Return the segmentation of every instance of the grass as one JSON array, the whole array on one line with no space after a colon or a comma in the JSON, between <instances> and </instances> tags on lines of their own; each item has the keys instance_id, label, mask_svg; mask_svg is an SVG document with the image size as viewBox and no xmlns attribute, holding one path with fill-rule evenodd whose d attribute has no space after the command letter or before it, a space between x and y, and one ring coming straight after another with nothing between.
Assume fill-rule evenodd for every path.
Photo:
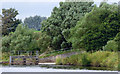
<instances>
[{"instance_id":1,"label":"grass","mask_svg":"<svg viewBox=\"0 0 120 74\"><path fill-rule=\"evenodd\" d=\"M2 54L0 54L0 62L2 62Z\"/></svg>"},{"instance_id":2,"label":"grass","mask_svg":"<svg viewBox=\"0 0 120 74\"><path fill-rule=\"evenodd\" d=\"M52 51L47 53L43 56L38 57L40 58L44 58L47 57L54 56L62 54L64 54L72 52L80 52L80 50L79 49L75 50L71 49L73 50L69 50L63 51L64 50L58 51Z\"/></svg>"},{"instance_id":3,"label":"grass","mask_svg":"<svg viewBox=\"0 0 120 74\"><path fill-rule=\"evenodd\" d=\"M34 30L34 32L42 32L40 31Z\"/></svg>"},{"instance_id":4,"label":"grass","mask_svg":"<svg viewBox=\"0 0 120 74\"><path fill-rule=\"evenodd\" d=\"M118 70L119 66L118 68L118 61L119 63L118 58L118 53L117 52L103 51L99 51L92 53L87 52L80 54L70 56L72 57L62 58L57 58L56 60L56 64L60 65L60 64L65 65L69 65L84 66L99 67L113 68L111 69L115 70Z\"/></svg>"},{"instance_id":5,"label":"grass","mask_svg":"<svg viewBox=\"0 0 120 74\"><path fill-rule=\"evenodd\" d=\"M2 61L6 61L4 62L9 61L9 53L2 53Z\"/></svg>"}]
</instances>

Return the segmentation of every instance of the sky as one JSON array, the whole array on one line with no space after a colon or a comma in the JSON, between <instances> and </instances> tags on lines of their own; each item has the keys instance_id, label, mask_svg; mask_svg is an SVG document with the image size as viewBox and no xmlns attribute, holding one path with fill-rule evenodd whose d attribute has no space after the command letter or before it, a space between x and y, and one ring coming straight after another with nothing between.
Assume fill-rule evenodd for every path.
<instances>
[{"instance_id":1,"label":"sky","mask_svg":"<svg viewBox=\"0 0 120 74\"><path fill-rule=\"evenodd\" d=\"M24 20L26 17L38 15L41 16L49 17L50 16L52 11L55 6L58 7L59 7L59 2L62 1L64 2L64 0L0 0L0 10L3 10L1 9L3 8L7 8L5 9L11 8L15 8L17 11L18 9L19 15L17 15L17 18ZM101 1L104 1L102 0L94 0L95 2L95 4L99 5ZM114 2L118 2L120 0L108 0L108 3ZM0 13L1 15L2 11Z\"/></svg>"}]
</instances>

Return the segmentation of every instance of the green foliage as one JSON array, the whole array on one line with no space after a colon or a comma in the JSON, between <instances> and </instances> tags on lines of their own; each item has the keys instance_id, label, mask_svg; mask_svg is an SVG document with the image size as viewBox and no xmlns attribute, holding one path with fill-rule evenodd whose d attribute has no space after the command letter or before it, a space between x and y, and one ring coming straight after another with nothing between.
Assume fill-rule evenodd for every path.
<instances>
[{"instance_id":1,"label":"green foliage","mask_svg":"<svg viewBox=\"0 0 120 74\"><path fill-rule=\"evenodd\" d=\"M120 51L120 32L118 34L117 32L116 38L115 36L114 40L117 44L118 46L118 51Z\"/></svg>"},{"instance_id":2,"label":"green foliage","mask_svg":"<svg viewBox=\"0 0 120 74\"><path fill-rule=\"evenodd\" d=\"M85 13L87 13L91 11L93 6L92 7L93 2L60 2L59 6L60 4L60 7L59 8L55 7L54 6L53 12L52 12L50 17L45 21L42 22L42 32L46 32L48 36L49 35L50 36L52 40L50 44L53 49L58 50L62 48L64 49L65 48L69 48L71 47L71 43L67 42L67 38L69 37L69 32L70 34L69 30L70 28L75 26L78 20L82 18L83 17Z\"/></svg>"},{"instance_id":3,"label":"green foliage","mask_svg":"<svg viewBox=\"0 0 120 74\"><path fill-rule=\"evenodd\" d=\"M109 56L110 57L108 57L103 60L102 59L101 66L103 66L113 68L114 70L118 70L118 61L119 63L118 58L118 53L112 52L111 52Z\"/></svg>"},{"instance_id":4,"label":"green foliage","mask_svg":"<svg viewBox=\"0 0 120 74\"><path fill-rule=\"evenodd\" d=\"M118 46L117 42L113 41L115 40L111 40L107 42L107 45L105 45L104 50L114 51L118 51Z\"/></svg>"},{"instance_id":5,"label":"green foliage","mask_svg":"<svg viewBox=\"0 0 120 74\"><path fill-rule=\"evenodd\" d=\"M120 23L119 25L120 22L117 20L120 20L119 16L118 15L117 9L117 5L114 5L114 10L116 11L111 10L113 9L113 5L111 5L104 3L106 4L104 4L100 7L96 7L95 5L94 9L91 12L87 14L79 21L78 22L76 26L70 30L70 35L71 37L67 40L72 43L73 48L77 49L75 48L79 49L82 48L87 50L85 51L90 51L95 50L93 51L101 50L102 48L102 46L106 45L108 40L110 40L114 38L119 31L120 27ZM107 5L109 8L108 10L106 7Z\"/></svg>"},{"instance_id":6,"label":"green foliage","mask_svg":"<svg viewBox=\"0 0 120 74\"><path fill-rule=\"evenodd\" d=\"M2 58L1 62L4 61L4 62L9 61L9 59L10 53L6 52L1 54Z\"/></svg>"},{"instance_id":7,"label":"green foliage","mask_svg":"<svg viewBox=\"0 0 120 74\"><path fill-rule=\"evenodd\" d=\"M46 18L46 17L37 16L37 15L33 17L31 17L31 16L27 18L25 18L24 23L26 25L30 28L37 30L40 30L41 24L42 21L47 19Z\"/></svg>"},{"instance_id":8,"label":"green foliage","mask_svg":"<svg viewBox=\"0 0 120 74\"><path fill-rule=\"evenodd\" d=\"M105 60L109 55L110 57L111 52L105 51L97 51L97 52L90 54L89 57L91 60L91 65L97 67L101 66L103 60Z\"/></svg>"},{"instance_id":9,"label":"green foliage","mask_svg":"<svg viewBox=\"0 0 120 74\"><path fill-rule=\"evenodd\" d=\"M118 61L119 63L118 58L118 53L117 52L103 51L96 51L98 52L91 53L87 52L75 55L73 55L70 57L65 58L61 59L63 58L55 59L58 61L55 63L59 64L70 65L85 66L101 67L113 68L111 69L115 70L118 70Z\"/></svg>"},{"instance_id":10,"label":"green foliage","mask_svg":"<svg viewBox=\"0 0 120 74\"><path fill-rule=\"evenodd\" d=\"M2 21L2 15L0 15L0 38L2 35L2 25L1 27Z\"/></svg>"},{"instance_id":11,"label":"green foliage","mask_svg":"<svg viewBox=\"0 0 120 74\"><path fill-rule=\"evenodd\" d=\"M107 43L103 48L104 50L115 51L119 51L120 50L119 45L120 47L120 32L118 33L117 34L114 39L107 42Z\"/></svg>"},{"instance_id":12,"label":"green foliage","mask_svg":"<svg viewBox=\"0 0 120 74\"><path fill-rule=\"evenodd\" d=\"M51 40L51 37L44 33L40 33L40 35L38 41L38 47L41 48L41 52L45 51L45 50L49 49Z\"/></svg>"},{"instance_id":13,"label":"green foliage","mask_svg":"<svg viewBox=\"0 0 120 74\"><path fill-rule=\"evenodd\" d=\"M89 60L88 55L86 52L84 55L83 53L81 60L82 60L81 64L84 66L90 66L91 61Z\"/></svg>"},{"instance_id":14,"label":"green foliage","mask_svg":"<svg viewBox=\"0 0 120 74\"><path fill-rule=\"evenodd\" d=\"M62 63L61 58L56 58L56 64L61 65Z\"/></svg>"},{"instance_id":15,"label":"green foliage","mask_svg":"<svg viewBox=\"0 0 120 74\"><path fill-rule=\"evenodd\" d=\"M18 11L12 8L8 9L2 9L2 16L3 14L2 19L2 24L3 22L2 29L2 35L7 35L11 32L14 32L18 24L20 24L22 22L18 19L16 19L17 14L18 16Z\"/></svg>"},{"instance_id":16,"label":"green foliage","mask_svg":"<svg viewBox=\"0 0 120 74\"><path fill-rule=\"evenodd\" d=\"M1 48L2 52L5 52L10 51L9 46L10 48L10 44L9 44L11 41L10 37L6 36L4 37L2 37L2 47L0 47L0 50Z\"/></svg>"},{"instance_id":17,"label":"green foliage","mask_svg":"<svg viewBox=\"0 0 120 74\"><path fill-rule=\"evenodd\" d=\"M19 24L17 28L16 27L16 31L9 34L9 35L2 38L2 50L3 52L18 51L22 51L20 50L24 51L27 51L38 50L37 40L39 36L32 31L34 30L27 28L27 27L20 24Z\"/></svg>"},{"instance_id":18,"label":"green foliage","mask_svg":"<svg viewBox=\"0 0 120 74\"><path fill-rule=\"evenodd\" d=\"M52 50L48 52L44 55L42 56L39 57L42 58L53 56L56 56L62 54L64 54L74 52L78 52L76 53L82 52L80 50L76 50L72 49L73 50L69 50L65 51L67 50L63 50L55 51L57 50Z\"/></svg>"}]
</instances>

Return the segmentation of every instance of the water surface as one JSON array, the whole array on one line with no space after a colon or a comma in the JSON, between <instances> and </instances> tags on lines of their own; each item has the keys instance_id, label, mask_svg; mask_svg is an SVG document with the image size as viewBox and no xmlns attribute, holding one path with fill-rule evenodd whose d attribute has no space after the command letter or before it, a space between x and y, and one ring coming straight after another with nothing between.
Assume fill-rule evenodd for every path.
<instances>
[{"instance_id":1,"label":"water surface","mask_svg":"<svg viewBox=\"0 0 120 74\"><path fill-rule=\"evenodd\" d=\"M114 71L100 70L94 70L80 69L59 69L61 68L57 69L57 67L55 70L55 68L41 67L39 65L37 66L4 66L0 67L0 72L116 72L118 71Z\"/></svg>"}]
</instances>

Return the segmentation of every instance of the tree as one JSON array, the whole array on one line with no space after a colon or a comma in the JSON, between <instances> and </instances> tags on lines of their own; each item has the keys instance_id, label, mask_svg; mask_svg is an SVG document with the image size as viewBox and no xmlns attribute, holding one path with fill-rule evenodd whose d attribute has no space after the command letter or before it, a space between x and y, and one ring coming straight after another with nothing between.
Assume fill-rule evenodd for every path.
<instances>
[{"instance_id":1,"label":"tree","mask_svg":"<svg viewBox=\"0 0 120 74\"><path fill-rule=\"evenodd\" d=\"M2 29L2 33L3 35L7 35L11 32L14 32L18 24L20 24L22 22L18 19L16 19L17 14L18 16L18 11L12 8L8 9L2 9L2 24L3 22Z\"/></svg>"},{"instance_id":2,"label":"tree","mask_svg":"<svg viewBox=\"0 0 120 74\"><path fill-rule=\"evenodd\" d=\"M97 7L95 6L93 10L89 13L84 16L79 22L78 20L77 26L76 24L75 28L71 29L71 36L69 40L68 41L72 42L73 49L74 48L78 48L78 49L82 48L87 50L85 51L90 51L95 50L93 51L100 50L101 50L103 46L107 44L107 41L113 39L119 31L120 27L120 22L117 20L120 20L117 10L118 6L117 8L117 5L111 5L104 3L103 6L99 7ZM114 11L112 10L113 8L114 10Z\"/></svg>"},{"instance_id":3,"label":"tree","mask_svg":"<svg viewBox=\"0 0 120 74\"><path fill-rule=\"evenodd\" d=\"M71 47L71 43L67 42L66 38L69 34L69 29L75 26L78 20L82 18L85 14L86 13L90 12L91 11L93 6L92 7L93 2L61 2L59 3L60 7L59 8L55 7L54 6L53 12L52 12L50 17L45 21L42 22L42 32L46 32L48 36L49 35L50 36L52 40L50 44L50 48L51 47L56 50L58 50L62 48L64 49L65 48L69 48Z\"/></svg>"},{"instance_id":4,"label":"tree","mask_svg":"<svg viewBox=\"0 0 120 74\"><path fill-rule=\"evenodd\" d=\"M42 21L47 19L46 18L46 17L37 16L37 15L33 17L31 17L31 16L27 18L25 18L24 23L24 25L26 25L30 28L32 28L36 30L40 30L41 24Z\"/></svg>"},{"instance_id":5,"label":"tree","mask_svg":"<svg viewBox=\"0 0 120 74\"><path fill-rule=\"evenodd\" d=\"M110 40L110 42L109 40L103 49L109 51L118 51L118 46L117 42L113 41L115 40Z\"/></svg>"},{"instance_id":6,"label":"tree","mask_svg":"<svg viewBox=\"0 0 120 74\"><path fill-rule=\"evenodd\" d=\"M43 52L49 49L51 40L51 37L44 33L40 33L40 35L38 41L38 46L41 50L39 51Z\"/></svg>"},{"instance_id":7,"label":"tree","mask_svg":"<svg viewBox=\"0 0 120 74\"><path fill-rule=\"evenodd\" d=\"M103 48L104 50L111 51L120 51L120 47L119 49L120 43L120 32L118 33L117 34L114 39L107 42L107 43Z\"/></svg>"},{"instance_id":8,"label":"tree","mask_svg":"<svg viewBox=\"0 0 120 74\"><path fill-rule=\"evenodd\" d=\"M0 38L2 35L2 15L0 15Z\"/></svg>"},{"instance_id":9,"label":"tree","mask_svg":"<svg viewBox=\"0 0 120 74\"><path fill-rule=\"evenodd\" d=\"M18 51L32 51L41 49L39 47L38 49L37 39L38 41L39 35L39 34L34 33L34 31L33 30L28 28L27 26L22 26L24 25L19 24L17 27L15 32L11 32L9 35L2 38L2 50L3 52Z\"/></svg>"}]
</instances>

